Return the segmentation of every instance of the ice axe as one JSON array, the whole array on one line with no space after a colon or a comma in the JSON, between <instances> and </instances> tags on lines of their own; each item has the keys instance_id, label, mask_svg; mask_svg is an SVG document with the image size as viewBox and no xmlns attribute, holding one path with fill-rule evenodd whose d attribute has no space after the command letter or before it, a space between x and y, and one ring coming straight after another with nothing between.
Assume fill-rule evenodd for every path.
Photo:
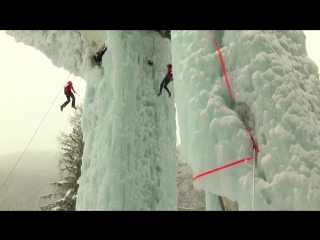
<instances>
[{"instance_id":1,"label":"ice axe","mask_svg":"<svg viewBox=\"0 0 320 240\"><path fill-rule=\"evenodd\" d=\"M75 92L79 97L80 95Z\"/></svg>"}]
</instances>

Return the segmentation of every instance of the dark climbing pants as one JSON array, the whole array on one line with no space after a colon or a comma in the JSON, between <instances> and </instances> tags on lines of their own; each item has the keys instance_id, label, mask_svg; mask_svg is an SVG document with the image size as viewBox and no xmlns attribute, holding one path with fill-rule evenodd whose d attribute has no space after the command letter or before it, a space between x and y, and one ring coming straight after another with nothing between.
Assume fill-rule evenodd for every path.
<instances>
[{"instance_id":1,"label":"dark climbing pants","mask_svg":"<svg viewBox=\"0 0 320 240\"><path fill-rule=\"evenodd\" d=\"M65 94L67 98L67 101L61 106L63 107L67 106L70 101L70 96L72 99L72 105L74 108L75 104L75 99L74 95L71 91L71 90L65 93Z\"/></svg>"},{"instance_id":2,"label":"dark climbing pants","mask_svg":"<svg viewBox=\"0 0 320 240\"><path fill-rule=\"evenodd\" d=\"M94 56L94 61L95 59L96 64L101 64L102 59L100 55L100 57L98 56L99 57Z\"/></svg>"},{"instance_id":3,"label":"dark climbing pants","mask_svg":"<svg viewBox=\"0 0 320 240\"><path fill-rule=\"evenodd\" d=\"M169 89L167 87L168 84L170 83L171 79L167 77L165 77L161 83L160 88L160 93L162 93L162 88L163 88L169 93L170 93Z\"/></svg>"}]
</instances>

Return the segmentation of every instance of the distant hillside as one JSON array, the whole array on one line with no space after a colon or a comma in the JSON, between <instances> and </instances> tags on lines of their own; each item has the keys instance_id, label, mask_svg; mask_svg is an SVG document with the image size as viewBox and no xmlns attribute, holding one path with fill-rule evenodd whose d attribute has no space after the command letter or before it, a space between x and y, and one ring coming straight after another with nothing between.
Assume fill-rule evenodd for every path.
<instances>
[{"instance_id":1,"label":"distant hillside","mask_svg":"<svg viewBox=\"0 0 320 240\"><path fill-rule=\"evenodd\" d=\"M60 180L60 172L58 166L58 161L54 160L55 152L51 151L33 150L27 150L22 157L6 183L0 191L0 210L40 210L39 206L48 204L51 200L45 200L41 199L42 195L52 192L54 188L48 183L55 181ZM16 152L10 154L0 155L0 188L17 162L22 152ZM51 165L52 167L51 174L50 171Z\"/></svg>"}]
</instances>

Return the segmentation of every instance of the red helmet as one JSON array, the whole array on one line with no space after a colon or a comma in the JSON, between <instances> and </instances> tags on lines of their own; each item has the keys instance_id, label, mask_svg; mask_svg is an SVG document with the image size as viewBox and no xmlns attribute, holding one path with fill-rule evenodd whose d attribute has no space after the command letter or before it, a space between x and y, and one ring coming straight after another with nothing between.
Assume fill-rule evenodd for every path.
<instances>
[{"instance_id":1,"label":"red helmet","mask_svg":"<svg viewBox=\"0 0 320 240\"><path fill-rule=\"evenodd\" d=\"M172 68L172 64L170 63L166 65L168 66L166 67L168 67Z\"/></svg>"}]
</instances>

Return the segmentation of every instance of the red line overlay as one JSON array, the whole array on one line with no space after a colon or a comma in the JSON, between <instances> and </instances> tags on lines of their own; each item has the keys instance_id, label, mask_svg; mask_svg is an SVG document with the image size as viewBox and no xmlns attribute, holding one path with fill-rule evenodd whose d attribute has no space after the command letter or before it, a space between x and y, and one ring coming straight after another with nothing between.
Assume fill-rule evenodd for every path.
<instances>
[{"instance_id":1,"label":"red line overlay","mask_svg":"<svg viewBox=\"0 0 320 240\"><path fill-rule=\"evenodd\" d=\"M253 144L253 146L258 154L259 150L259 149L255 141L254 140L252 135L247 127L244 123L239 117L238 115L238 117L245 127L246 130L250 137Z\"/></svg>"},{"instance_id":2,"label":"red line overlay","mask_svg":"<svg viewBox=\"0 0 320 240\"><path fill-rule=\"evenodd\" d=\"M218 52L218 54L222 70L225 77L225 81L227 86L231 101L232 101L233 105L235 105L235 103L232 95L230 86L226 71L223 59L221 54L220 49L217 42L215 38L214 39L214 44L215 42L216 49ZM238 117L245 127L245 128L249 135L254 147L255 148L257 153L259 152L259 149L255 141L254 140L252 135L245 124L244 123L238 116ZM211 30L212 35L213 34L213 30Z\"/></svg>"},{"instance_id":3,"label":"red line overlay","mask_svg":"<svg viewBox=\"0 0 320 240\"><path fill-rule=\"evenodd\" d=\"M242 159L215 169L200 174L193 178L193 181L205 176L225 169L236 165L244 162L253 160L253 158L252 157L248 158ZM214 39L214 41L216 49L218 52L218 54L221 66L223 72L230 97L231 100L233 105L235 105L235 103L232 95L231 90L224 63L218 44L215 38ZM245 127L245 129L249 135L255 149L258 154L259 150L259 149L255 141L254 140L252 135L245 124L244 123L238 115L239 120L242 122ZM212 29L211 31L213 35L214 36Z\"/></svg>"},{"instance_id":4,"label":"red line overlay","mask_svg":"<svg viewBox=\"0 0 320 240\"><path fill-rule=\"evenodd\" d=\"M251 157L249 158L247 158L239 160L229 164L223 166L200 174L193 178L193 181L197 180L197 179L202 177L213 173L216 172L220 171L238 164L242 163L246 161L250 161L254 159Z\"/></svg>"},{"instance_id":5,"label":"red line overlay","mask_svg":"<svg viewBox=\"0 0 320 240\"><path fill-rule=\"evenodd\" d=\"M231 100L234 105L234 100L232 95L231 90L229 83L228 77L227 76L225 67L220 50L220 49L217 42L215 38L214 39L214 44L215 42L216 49L218 52L220 62L223 73L224 74L226 83L230 97Z\"/></svg>"}]
</instances>

